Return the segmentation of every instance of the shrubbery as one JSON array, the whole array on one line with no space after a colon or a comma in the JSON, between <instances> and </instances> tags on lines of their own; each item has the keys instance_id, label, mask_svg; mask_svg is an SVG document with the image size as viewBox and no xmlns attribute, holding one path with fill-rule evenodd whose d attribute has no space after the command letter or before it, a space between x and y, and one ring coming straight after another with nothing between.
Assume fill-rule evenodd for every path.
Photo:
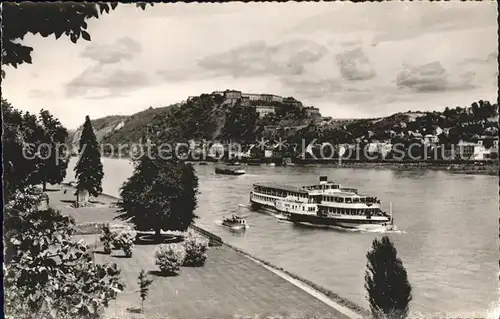
<instances>
[{"instance_id":1,"label":"shrubbery","mask_svg":"<svg viewBox=\"0 0 500 319\"><path fill-rule=\"evenodd\" d=\"M111 231L109 225L110 224L107 224L102 226L101 230L102 232L100 237L100 241L103 243L103 247L104 253L109 254L111 253L111 249L112 243L114 240L114 235Z\"/></svg>"},{"instance_id":2,"label":"shrubbery","mask_svg":"<svg viewBox=\"0 0 500 319\"><path fill-rule=\"evenodd\" d=\"M161 272L166 275L170 275L177 274L180 270L180 268L183 264L185 259L186 253L183 245L175 244L163 244L158 247L155 252L155 264L159 267Z\"/></svg>"},{"instance_id":3,"label":"shrubbery","mask_svg":"<svg viewBox=\"0 0 500 319\"><path fill-rule=\"evenodd\" d=\"M111 230L109 224L107 224L102 227L102 233L100 239L104 246L104 251L106 254L110 254L112 249L122 249L126 257L131 257L135 239L137 234L135 230L127 228L119 230Z\"/></svg>"},{"instance_id":4,"label":"shrubbery","mask_svg":"<svg viewBox=\"0 0 500 319\"><path fill-rule=\"evenodd\" d=\"M124 229L117 233L114 239L114 243L115 245L118 249L122 249L126 257L131 257L135 239L137 234L134 230L130 229Z\"/></svg>"},{"instance_id":5,"label":"shrubbery","mask_svg":"<svg viewBox=\"0 0 500 319\"><path fill-rule=\"evenodd\" d=\"M186 256L183 265L186 266L201 266L205 264L207 258L208 244L209 243L207 239L200 236L191 231L189 231L185 239L183 244L186 254Z\"/></svg>"},{"instance_id":6,"label":"shrubbery","mask_svg":"<svg viewBox=\"0 0 500 319\"><path fill-rule=\"evenodd\" d=\"M4 285L6 292L5 312L7 318L97 318L110 301L116 298L117 292L123 290L123 285L119 278L120 272L116 264L102 265L93 262L86 245L82 241L74 242L71 237L74 233L75 227L74 220L61 214L53 209L39 210L39 204L43 196L41 190L34 187L29 187L14 194L13 200L6 204L4 215L5 226L8 231L5 235L8 251L4 270Z\"/></svg>"}]
</instances>

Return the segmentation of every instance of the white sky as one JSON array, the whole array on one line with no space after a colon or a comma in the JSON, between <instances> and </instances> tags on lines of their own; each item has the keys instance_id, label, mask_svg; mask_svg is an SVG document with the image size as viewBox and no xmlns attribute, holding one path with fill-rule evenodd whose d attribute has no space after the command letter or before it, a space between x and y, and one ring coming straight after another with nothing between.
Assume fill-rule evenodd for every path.
<instances>
[{"instance_id":1,"label":"white sky","mask_svg":"<svg viewBox=\"0 0 500 319\"><path fill-rule=\"evenodd\" d=\"M3 84L3 96L17 108L37 113L42 107L52 112L69 128L75 128L83 123L85 115L95 118L115 114L131 114L147 108L167 105L184 100L187 96L227 89L293 96L307 104L319 107L323 115L341 118L381 116L408 110L439 110L445 107L466 106L478 99L496 100L497 44L496 2L450 2L320 3L293 3L158 4L143 11L132 5L121 4L111 14L87 21L92 40L74 44L65 36L59 39L28 35L23 42L34 47L32 63L6 69L7 76Z\"/></svg>"}]
</instances>

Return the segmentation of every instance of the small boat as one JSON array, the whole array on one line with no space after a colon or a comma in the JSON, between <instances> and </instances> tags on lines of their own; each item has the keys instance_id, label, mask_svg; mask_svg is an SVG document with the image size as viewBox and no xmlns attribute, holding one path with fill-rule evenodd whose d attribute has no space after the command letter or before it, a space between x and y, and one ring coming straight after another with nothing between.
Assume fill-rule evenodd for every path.
<instances>
[{"instance_id":1,"label":"small boat","mask_svg":"<svg viewBox=\"0 0 500 319\"><path fill-rule=\"evenodd\" d=\"M242 218L235 214L234 213L231 217L227 217L223 219L222 225L235 229L244 229L248 228L248 226L245 219Z\"/></svg>"},{"instance_id":2,"label":"small boat","mask_svg":"<svg viewBox=\"0 0 500 319\"><path fill-rule=\"evenodd\" d=\"M199 165L207 165L207 163L205 162L199 162Z\"/></svg>"},{"instance_id":3,"label":"small boat","mask_svg":"<svg viewBox=\"0 0 500 319\"><path fill-rule=\"evenodd\" d=\"M233 168L221 167L217 167L215 168L215 172L216 174L233 175L242 175L246 173L245 170L244 170L240 168Z\"/></svg>"}]
</instances>

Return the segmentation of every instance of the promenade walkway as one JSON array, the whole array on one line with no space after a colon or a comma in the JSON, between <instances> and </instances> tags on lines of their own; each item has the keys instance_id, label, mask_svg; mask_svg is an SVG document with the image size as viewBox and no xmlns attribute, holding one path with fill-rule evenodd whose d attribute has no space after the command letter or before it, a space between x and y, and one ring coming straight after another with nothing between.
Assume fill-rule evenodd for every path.
<instances>
[{"instance_id":1,"label":"promenade walkway","mask_svg":"<svg viewBox=\"0 0 500 319\"><path fill-rule=\"evenodd\" d=\"M205 318L221 319L231 318L351 318L337 310L326 300L321 301L319 296L315 296L299 285L295 284L260 264L227 246L210 247L207 262L203 267L183 267L179 275L174 277L163 277L156 274L157 268L154 263L154 251L157 245L135 245L132 258L122 258L122 251L113 251L112 255L95 254L95 261L99 263L116 262L122 270L122 277L126 284L125 291L119 294L117 300L112 302L106 312L106 318L184 318L188 319ZM74 200L73 188L54 186L48 192L50 205L65 214L74 217L77 224L91 222L111 222L116 211L112 204L115 200L111 197L101 196L96 200L95 207L72 208L70 202ZM142 269L150 273L149 277L154 280L144 307L144 313L137 313L136 309L141 306L137 290L137 277ZM93 246L99 236L91 235L76 236L85 240Z\"/></svg>"}]
</instances>

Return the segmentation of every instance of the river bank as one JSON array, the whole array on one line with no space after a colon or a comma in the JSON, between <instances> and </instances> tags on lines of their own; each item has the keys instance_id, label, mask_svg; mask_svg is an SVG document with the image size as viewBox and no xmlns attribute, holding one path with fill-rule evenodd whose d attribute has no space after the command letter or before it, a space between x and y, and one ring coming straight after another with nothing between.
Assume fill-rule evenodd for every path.
<instances>
[{"instance_id":1,"label":"river bank","mask_svg":"<svg viewBox=\"0 0 500 319\"><path fill-rule=\"evenodd\" d=\"M317 317L354 318L360 319L369 315L368 311L330 291L270 263L249 254L242 250L225 243L217 236L195 225L193 229L209 239L214 238L222 244L209 250L209 257L214 269L225 269L225 271L234 272L234 276L221 275L219 279L227 285L227 290L232 290L228 286L239 287L243 279L247 280L248 292L238 290L242 298L237 308L245 310L248 315L255 316L258 311L268 313L284 312L280 308L287 309L293 319L295 314ZM74 197L71 191L64 193L64 189L73 189L71 185L65 184L62 188L53 187L48 193L51 206L59 210L64 214L76 219L78 231L78 239L89 239L94 251L98 245L97 235L100 225L107 222L112 222L116 212L115 203L119 198L104 194L92 201L94 205L87 207L73 208L70 202ZM142 265L131 264L125 259L120 259L120 265L124 270L126 277L134 278L130 273L140 268L152 267L148 265ZM216 283L204 283L205 291L189 292L191 300L200 299L207 289L220 289ZM153 254L151 249L136 245L137 254L144 257L140 259L149 262ZM118 301L119 309L111 309L110 313L116 312L121 313L130 305L129 294L125 293L126 297ZM96 260L100 262L109 261L110 257L95 253ZM282 291L276 297L272 283L279 286ZM274 305L275 309L270 305L261 309L264 300ZM195 311L192 306L187 305L190 314ZM171 309L162 304L162 308L170 313ZM200 309L209 313L213 313L214 309ZM213 274L207 274L208 278L214 278ZM175 306L173 312L177 312L179 307ZM226 312L224 316L235 314ZM264 281L260 282L263 277L268 277ZM252 296L257 291L258 297ZM177 279L179 285L184 285ZM196 272L192 276L199 276ZM223 294L232 294L227 291ZM158 293L165 295L163 291ZM304 301L308 304L306 308ZM288 318L286 314L283 318Z\"/></svg>"},{"instance_id":2,"label":"river bank","mask_svg":"<svg viewBox=\"0 0 500 319\"><path fill-rule=\"evenodd\" d=\"M499 161L493 161L459 162L435 161L396 162L394 161L381 161L367 162L348 160L315 160L310 159L306 160L297 160L293 162L289 162L285 165L302 166L309 166L313 165L340 168L373 169L384 169L398 171L412 171L423 170L444 171L455 174L478 175L486 175L495 176L499 174ZM240 165L251 165L253 166L266 165L272 162L281 167L280 163L286 163L281 159L255 159L249 160L242 158L239 162ZM208 163L217 163L212 158L205 160L187 160L193 164ZM124 156L110 156L111 159L128 159L133 160L133 157L122 155Z\"/></svg>"},{"instance_id":3,"label":"river bank","mask_svg":"<svg viewBox=\"0 0 500 319\"><path fill-rule=\"evenodd\" d=\"M347 161L335 162L326 162L316 163L311 161L294 165L316 165L340 168L374 169L384 169L398 171L415 171L422 170L445 171L455 174L487 175L498 175L499 169L498 162L492 163L484 163L480 164L472 163L460 163L450 164L446 163L424 162L405 163L397 162L351 162Z\"/></svg>"}]
</instances>

